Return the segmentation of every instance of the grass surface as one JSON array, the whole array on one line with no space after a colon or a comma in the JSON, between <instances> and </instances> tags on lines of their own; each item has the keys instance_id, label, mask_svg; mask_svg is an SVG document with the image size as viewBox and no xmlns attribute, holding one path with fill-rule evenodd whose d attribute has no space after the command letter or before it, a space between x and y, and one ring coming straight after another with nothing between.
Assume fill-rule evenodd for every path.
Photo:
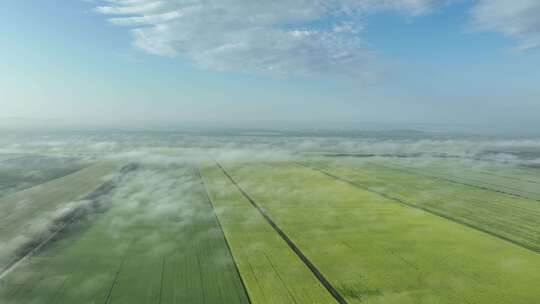
<instances>
[{"instance_id":1,"label":"grass surface","mask_svg":"<svg viewBox=\"0 0 540 304\"><path fill-rule=\"evenodd\" d=\"M262 207L334 284L342 295L351 303L535 303L540 297L536 282L540 279L540 255L505 241L429 213L402 205L373 193L362 190L309 169L288 163L273 163L230 166L229 170L239 183Z\"/></svg>"},{"instance_id":2,"label":"grass surface","mask_svg":"<svg viewBox=\"0 0 540 304\"><path fill-rule=\"evenodd\" d=\"M0 288L0 303L236 303L248 303L248 299L226 245L225 239L198 177L192 169L185 167L174 168L145 168L130 173L109 199L109 203L85 220L69 227L58 240L49 245L7 277Z\"/></svg>"}]
</instances>

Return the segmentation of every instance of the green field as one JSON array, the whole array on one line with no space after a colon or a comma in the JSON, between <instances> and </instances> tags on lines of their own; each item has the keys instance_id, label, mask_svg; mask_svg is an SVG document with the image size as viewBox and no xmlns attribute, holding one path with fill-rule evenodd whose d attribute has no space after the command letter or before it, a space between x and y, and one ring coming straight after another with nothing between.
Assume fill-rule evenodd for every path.
<instances>
[{"instance_id":1,"label":"green field","mask_svg":"<svg viewBox=\"0 0 540 304\"><path fill-rule=\"evenodd\" d=\"M270 215L279 226L299 245L349 302L394 303L533 303L540 298L540 291L534 287L540 276L540 256L536 253L479 231L420 210L402 205L374 193L363 190L310 169L292 163L275 163L230 167L231 175L236 177L239 183Z\"/></svg>"},{"instance_id":2,"label":"green field","mask_svg":"<svg viewBox=\"0 0 540 304\"><path fill-rule=\"evenodd\" d=\"M131 173L96 213L88 215L84 221L62 232L57 241L52 242L21 265L3 281L0 295L1 303L224 303L248 303L248 299L218 223L197 174L193 167L173 168L144 168Z\"/></svg>"},{"instance_id":3,"label":"green field","mask_svg":"<svg viewBox=\"0 0 540 304\"><path fill-rule=\"evenodd\" d=\"M397 159L305 158L297 161L203 162L176 162L163 166L154 161L126 167L125 162L105 162L4 197L0 201L2 260L5 266L0 278L0 303L368 303L425 303L532 304L540 301L540 258L540 203L531 194L530 184L540 180L540 173L529 168L481 165L474 167L443 160L420 164ZM76 210L82 200L83 212L71 213L68 222L62 210ZM167 161L175 154L169 150Z\"/></svg>"},{"instance_id":4,"label":"green field","mask_svg":"<svg viewBox=\"0 0 540 304\"><path fill-rule=\"evenodd\" d=\"M484 173L471 170L462 169L466 174L458 179L447 170L441 169L444 164L435 164L426 168L412 168L399 163L382 161L373 161L367 162L350 160L333 163L323 162L314 162L307 164L331 174L341 177L361 187L403 202L411 206L418 207L437 214L495 235L535 251L540 252L540 202L534 199L523 196L517 196L503 191L506 179L499 179L496 185L493 181L488 187L469 177ZM523 182L522 188L527 186L529 182ZM518 179L514 179L516 184L521 185ZM506 172L510 177L514 172Z\"/></svg>"},{"instance_id":5,"label":"green field","mask_svg":"<svg viewBox=\"0 0 540 304\"><path fill-rule=\"evenodd\" d=\"M36 245L48 237L48 234L56 229L58 225L57 221L69 215L84 203L85 198L108 180L119 169L119 165L115 163L101 163L87 168L72 174L11 195L0 198L0 269L7 267L22 255L27 254L25 249Z\"/></svg>"},{"instance_id":6,"label":"green field","mask_svg":"<svg viewBox=\"0 0 540 304\"><path fill-rule=\"evenodd\" d=\"M70 174L79 170L87 165L75 158L57 157L49 157L29 155L12 155L10 156L0 156L0 197L46 182L50 180Z\"/></svg>"}]
</instances>

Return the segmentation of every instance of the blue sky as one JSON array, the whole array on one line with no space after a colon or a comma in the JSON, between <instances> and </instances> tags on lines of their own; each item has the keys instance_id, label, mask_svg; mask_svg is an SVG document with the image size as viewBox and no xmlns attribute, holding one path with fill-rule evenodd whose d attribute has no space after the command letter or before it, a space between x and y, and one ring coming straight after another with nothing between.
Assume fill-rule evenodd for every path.
<instances>
[{"instance_id":1,"label":"blue sky","mask_svg":"<svg viewBox=\"0 0 540 304\"><path fill-rule=\"evenodd\" d=\"M0 98L2 105L0 116L97 122L110 121L138 121L253 122L258 120L301 122L486 123L514 124L540 121L540 2L535 0L415 1L334 0L325 2L298 0L265 2L256 5L247 0L197 1L138 0L94 1L25 1L2 1L0 24Z\"/></svg>"}]
</instances>

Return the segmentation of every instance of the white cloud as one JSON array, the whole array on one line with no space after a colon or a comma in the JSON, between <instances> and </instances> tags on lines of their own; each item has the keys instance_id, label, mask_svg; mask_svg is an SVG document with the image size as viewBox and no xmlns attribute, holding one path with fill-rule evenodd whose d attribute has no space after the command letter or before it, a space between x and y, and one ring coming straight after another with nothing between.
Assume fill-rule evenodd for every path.
<instances>
[{"instance_id":1,"label":"white cloud","mask_svg":"<svg viewBox=\"0 0 540 304\"><path fill-rule=\"evenodd\" d=\"M490 31L499 33L508 37L517 38L520 42L517 50L525 50L540 47L540 0L480 0L472 9L473 22L476 29L483 31Z\"/></svg>"},{"instance_id":2,"label":"white cloud","mask_svg":"<svg viewBox=\"0 0 540 304\"><path fill-rule=\"evenodd\" d=\"M189 60L198 66L209 70L253 72L279 74L334 74L358 77L371 77L374 71L372 67L374 55L367 44L359 36L362 29L361 19L367 14L385 10L396 10L411 15L419 15L429 12L438 4L448 2L444 0L275 0L271 1L229 0L108 0L107 5L96 8L99 13L114 16L109 19L115 25L132 26L133 44L138 48L152 54L167 56L180 56Z\"/></svg>"}]
</instances>

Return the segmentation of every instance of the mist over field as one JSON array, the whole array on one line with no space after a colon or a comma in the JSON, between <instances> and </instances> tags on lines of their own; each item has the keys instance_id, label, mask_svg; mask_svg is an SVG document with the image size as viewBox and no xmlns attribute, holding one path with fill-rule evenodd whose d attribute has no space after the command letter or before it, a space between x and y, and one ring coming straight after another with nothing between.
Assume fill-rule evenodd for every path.
<instances>
[{"instance_id":1,"label":"mist over field","mask_svg":"<svg viewBox=\"0 0 540 304\"><path fill-rule=\"evenodd\" d=\"M539 296L531 286L523 294L522 272L534 277L540 250L539 231L540 138L532 136L517 137L406 130L352 131L327 130L207 129L186 131L122 130L10 132L0 140L0 292L0 299L20 299L26 286L37 286L28 298L40 298L56 289L63 304L79 299L109 298L116 302L144 297L151 303L161 295L177 301L176 290L183 290L183 299L204 304L200 291L229 283L228 292L214 291L211 298L232 303L267 303L278 302L327 303L332 302L353 303L371 299L403 299L410 304L427 297L410 293L408 286L401 283L407 277L415 277L415 288L426 288L445 303L477 298L476 288L489 288L479 303L489 303L502 289L481 283L493 276L515 282L506 297L524 304ZM41 287L40 273L49 273L58 280L50 287ZM148 289L133 290L141 276L151 276ZM453 271L455 267L469 267L481 280ZM178 275L185 273L199 278L196 287ZM360 285L362 275L358 271L371 273L371 280ZM387 274L396 277L395 283L376 279ZM84 265L71 276L73 260ZM440 265L439 255L444 254L447 265ZM447 293L440 295L434 291L451 287ZM345 259L356 266L346 271Z\"/></svg>"},{"instance_id":2,"label":"mist over field","mask_svg":"<svg viewBox=\"0 0 540 304\"><path fill-rule=\"evenodd\" d=\"M532 136L511 137L507 136L458 134L439 132L426 132L402 130L355 132L331 131L326 130L318 131L248 130L232 130L197 131L83 131L42 133L38 132L11 132L0 139L0 151L2 159L11 155L31 154L58 155L88 159L129 159L160 163L171 163L175 161L199 161L216 159L231 160L275 160L292 158L333 156L352 157L380 157L411 158L415 161L427 158L442 158L471 159L535 165L540 162L540 137ZM10 163L3 163L4 168ZM64 162L70 161L67 157Z\"/></svg>"},{"instance_id":3,"label":"mist over field","mask_svg":"<svg viewBox=\"0 0 540 304\"><path fill-rule=\"evenodd\" d=\"M494 304L540 304L540 68L540 0L99 0L43 1L1 1L0 7L0 304Z\"/></svg>"}]
</instances>

